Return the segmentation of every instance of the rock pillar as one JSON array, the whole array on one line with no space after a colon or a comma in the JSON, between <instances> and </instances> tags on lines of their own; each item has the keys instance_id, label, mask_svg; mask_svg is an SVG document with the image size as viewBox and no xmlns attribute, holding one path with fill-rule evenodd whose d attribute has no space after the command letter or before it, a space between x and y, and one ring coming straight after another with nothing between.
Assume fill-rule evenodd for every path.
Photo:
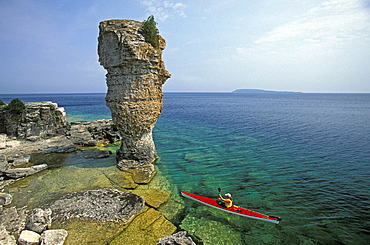
<instances>
[{"instance_id":1,"label":"rock pillar","mask_svg":"<svg viewBox=\"0 0 370 245\"><path fill-rule=\"evenodd\" d=\"M130 20L109 20L100 22L99 29L98 46L99 62L107 71L106 75L107 87L106 103L111 111L113 122L117 127L122 139L122 144L120 148L117 152L117 165L122 170L135 171L140 173L135 182L146 182L151 179L152 174L147 174L154 171L153 163L157 158L155 147L152 136L152 131L157 120L162 110L162 86L167 79L171 76L165 68L162 59L162 51L165 47L165 40L159 36L159 48L157 49L150 44L146 42L141 32L142 26L141 22Z\"/></svg>"}]
</instances>

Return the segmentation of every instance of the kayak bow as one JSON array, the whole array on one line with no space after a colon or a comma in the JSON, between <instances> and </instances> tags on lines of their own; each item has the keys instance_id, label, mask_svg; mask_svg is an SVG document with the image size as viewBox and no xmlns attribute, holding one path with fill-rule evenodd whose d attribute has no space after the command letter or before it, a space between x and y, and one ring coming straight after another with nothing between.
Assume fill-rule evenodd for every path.
<instances>
[{"instance_id":1,"label":"kayak bow","mask_svg":"<svg viewBox=\"0 0 370 245\"><path fill-rule=\"evenodd\" d=\"M227 212L245 217L251 218L255 219L269 222L277 224L279 224L281 218L278 217L265 215L251 210L240 207L234 206L230 207L232 208L227 208L222 206L218 204L216 199L209 198L194 194L182 191L181 192L182 196L201 203L208 206Z\"/></svg>"}]
</instances>

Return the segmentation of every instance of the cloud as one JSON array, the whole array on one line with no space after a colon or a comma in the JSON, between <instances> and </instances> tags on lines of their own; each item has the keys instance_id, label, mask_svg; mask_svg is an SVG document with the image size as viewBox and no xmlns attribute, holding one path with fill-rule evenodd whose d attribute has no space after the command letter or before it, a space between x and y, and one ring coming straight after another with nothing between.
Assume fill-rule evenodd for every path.
<instances>
[{"instance_id":1,"label":"cloud","mask_svg":"<svg viewBox=\"0 0 370 245\"><path fill-rule=\"evenodd\" d=\"M308 10L307 13L301 16L297 19L277 27L260 38L254 41L253 48L261 50L276 50L284 51L310 50L320 48L327 50L339 50L347 45L356 42L362 46L370 41L370 26L368 13L360 0L328 0L317 6ZM242 52L251 51L250 47L241 47L236 50Z\"/></svg>"},{"instance_id":2,"label":"cloud","mask_svg":"<svg viewBox=\"0 0 370 245\"><path fill-rule=\"evenodd\" d=\"M186 5L182 3L169 1L145 0L141 0L142 4L147 7L147 11L151 14L153 15L160 20L163 21L167 20L167 19L175 16L179 16L185 18L186 16L185 11Z\"/></svg>"}]
</instances>

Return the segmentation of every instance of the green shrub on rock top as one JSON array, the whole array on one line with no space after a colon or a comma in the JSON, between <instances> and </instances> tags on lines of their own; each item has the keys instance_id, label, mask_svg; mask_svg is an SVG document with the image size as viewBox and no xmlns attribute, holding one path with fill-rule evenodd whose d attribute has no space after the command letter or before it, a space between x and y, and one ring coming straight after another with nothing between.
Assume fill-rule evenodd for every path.
<instances>
[{"instance_id":1,"label":"green shrub on rock top","mask_svg":"<svg viewBox=\"0 0 370 245\"><path fill-rule=\"evenodd\" d=\"M158 49L159 47L159 41L158 34L159 32L156 26L157 23L155 22L154 17L152 14L151 16L149 16L147 20L143 22L143 25L142 30L141 30L146 42L151 43L154 48Z\"/></svg>"},{"instance_id":2,"label":"green shrub on rock top","mask_svg":"<svg viewBox=\"0 0 370 245\"><path fill-rule=\"evenodd\" d=\"M7 104L0 99L0 106L6 105Z\"/></svg>"},{"instance_id":3,"label":"green shrub on rock top","mask_svg":"<svg viewBox=\"0 0 370 245\"><path fill-rule=\"evenodd\" d=\"M14 98L16 99L12 99L9 104L4 107L3 109L7 110L16 115L20 115L25 109L26 108L24 104L19 98Z\"/></svg>"}]
</instances>

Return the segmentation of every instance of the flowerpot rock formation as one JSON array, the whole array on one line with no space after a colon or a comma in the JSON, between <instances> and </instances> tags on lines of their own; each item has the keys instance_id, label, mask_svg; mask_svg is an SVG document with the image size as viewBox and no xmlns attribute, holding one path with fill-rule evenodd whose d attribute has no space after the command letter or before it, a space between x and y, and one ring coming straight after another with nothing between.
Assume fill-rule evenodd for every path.
<instances>
[{"instance_id":1,"label":"flowerpot rock formation","mask_svg":"<svg viewBox=\"0 0 370 245\"><path fill-rule=\"evenodd\" d=\"M117 152L117 166L121 169L136 174L137 182L148 183L155 173L153 164L157 158L154 142L152 136L152 131L156 122L162 111L162 86L167 79L171 76L165 68L162 58L162 52L166 44L164 39L159 35L159 49L154 48L151 44L146 42L142 32L143 23L132 20L109 20L100 22L99 29L98 46L99 62L107 71L106 77L107 87L106 104L110 108L113 121L117 128L122 139L122 144L120 148Z\"/></svg>"}]
</instances>

